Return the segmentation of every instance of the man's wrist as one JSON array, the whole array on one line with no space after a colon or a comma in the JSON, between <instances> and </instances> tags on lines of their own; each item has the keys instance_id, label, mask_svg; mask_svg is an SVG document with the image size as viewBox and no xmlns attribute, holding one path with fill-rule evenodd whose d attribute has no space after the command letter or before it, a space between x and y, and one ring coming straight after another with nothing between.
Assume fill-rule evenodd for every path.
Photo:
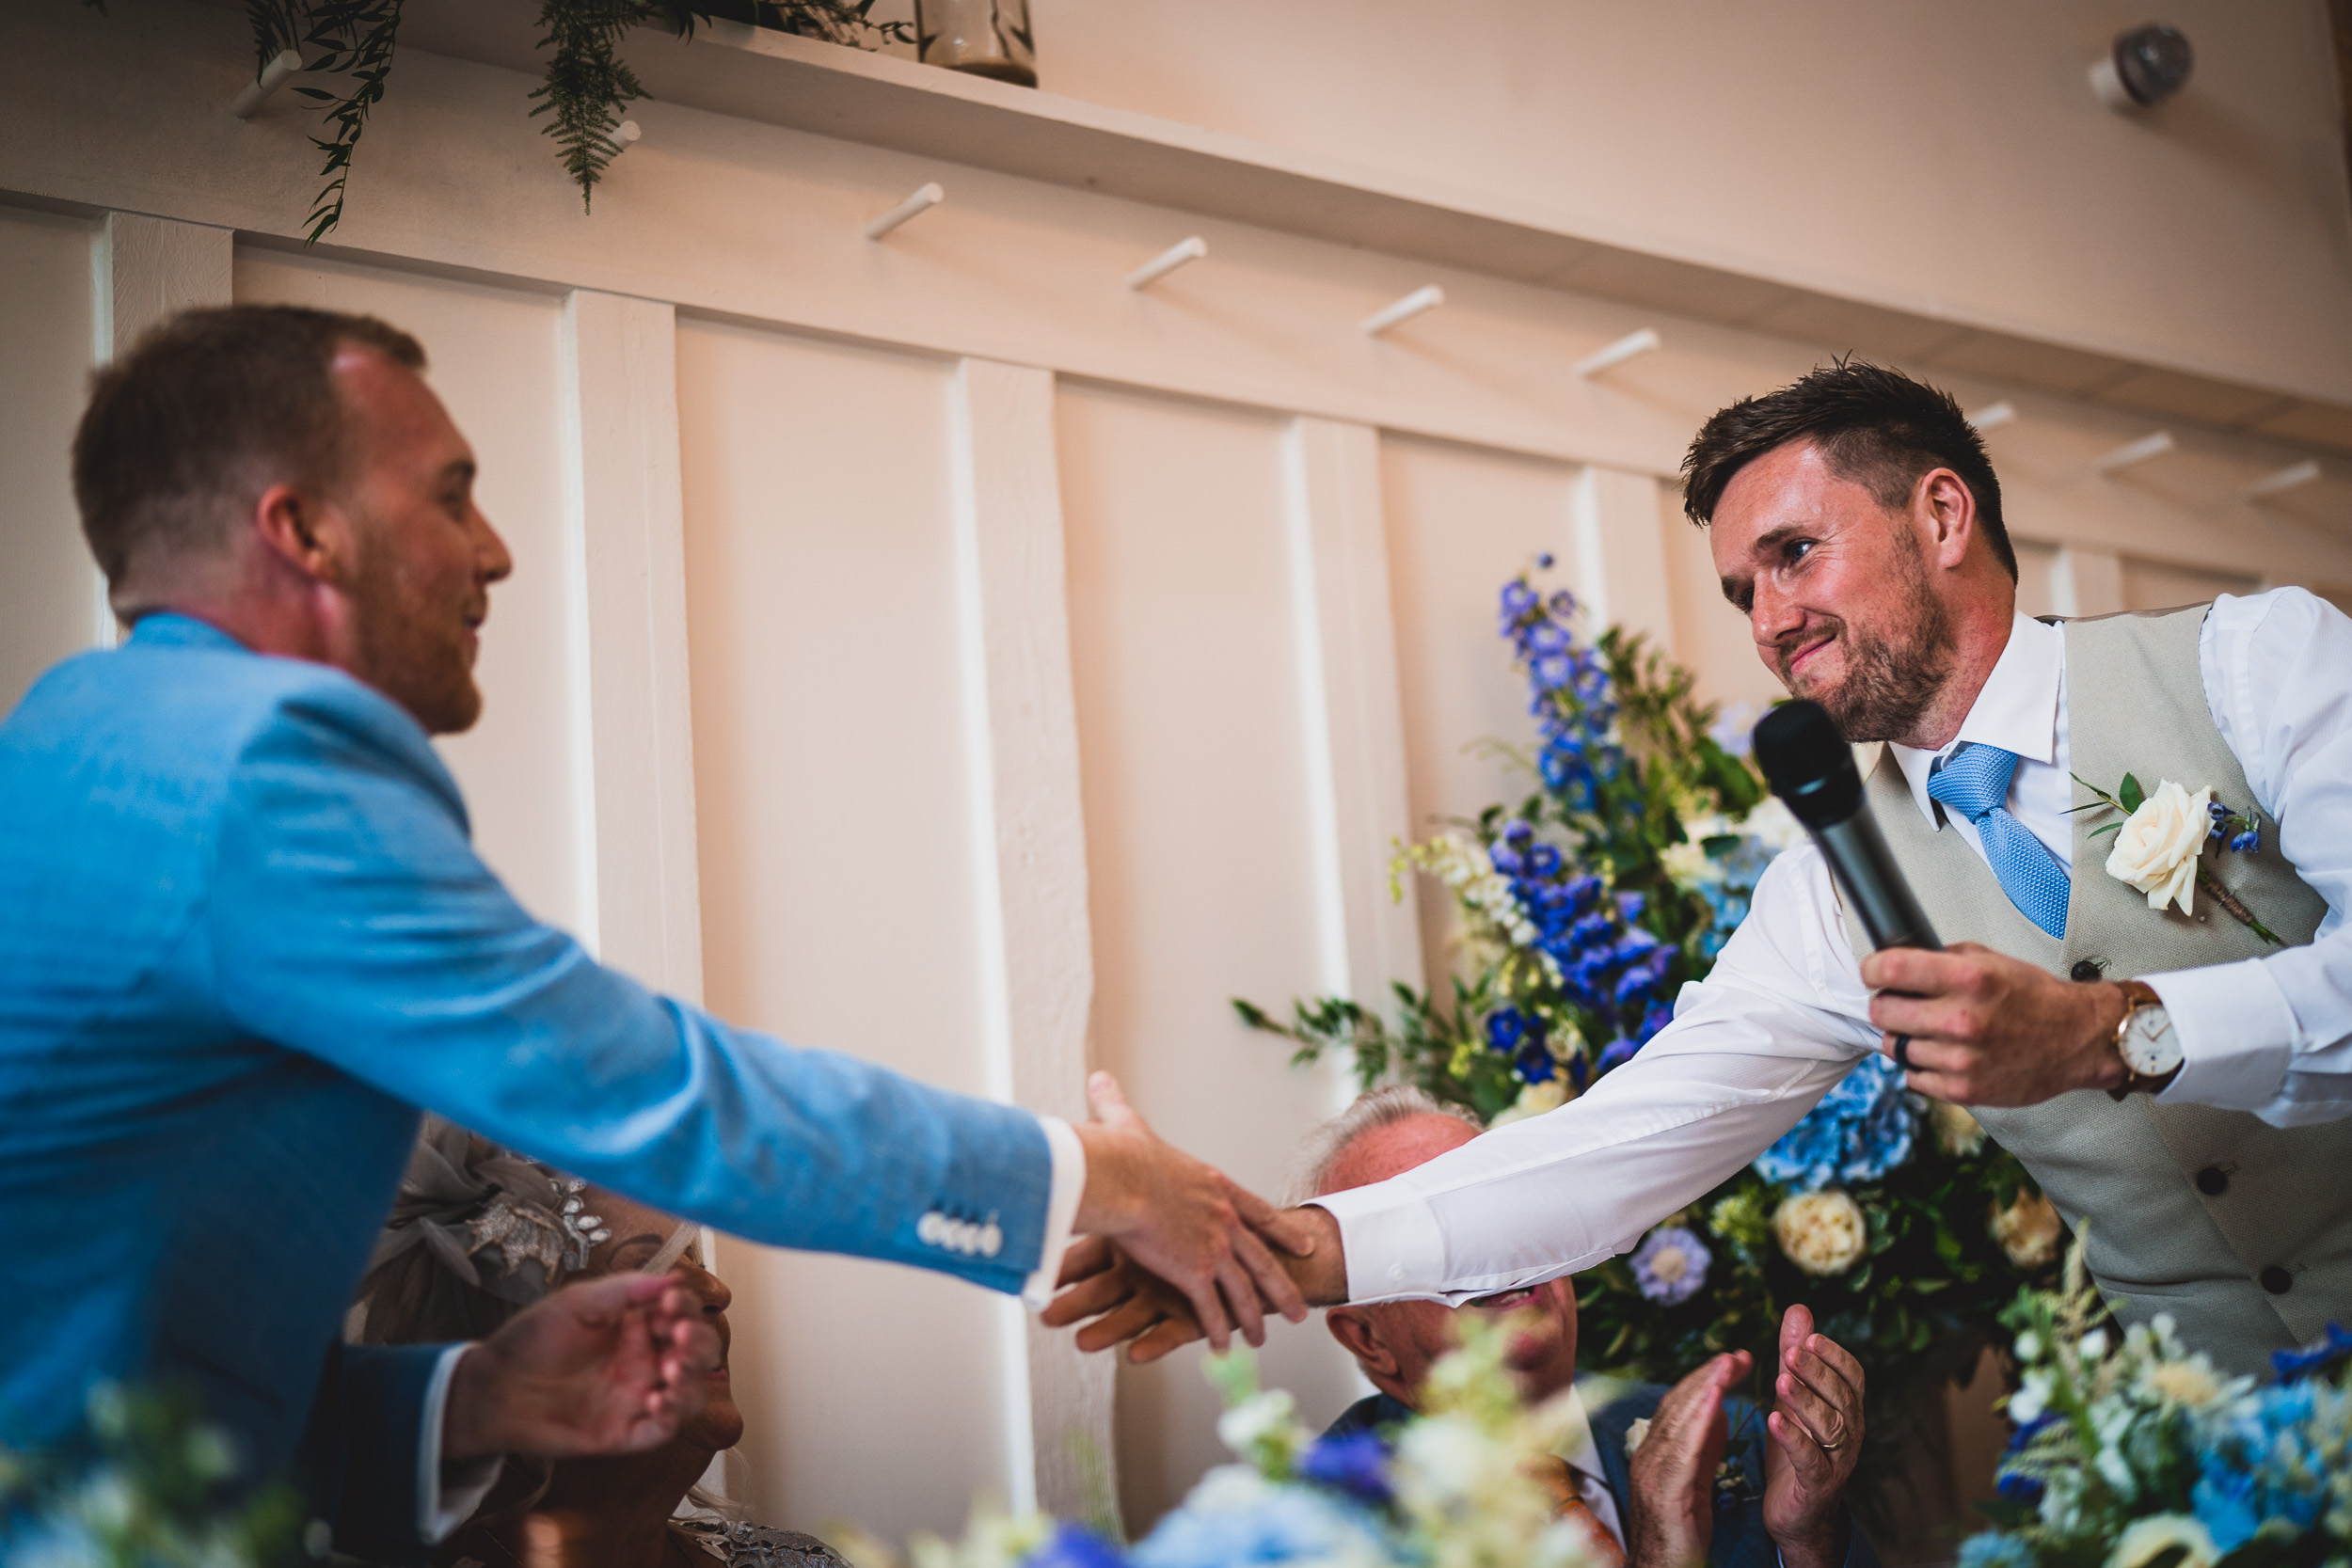
<instances>
[{"instance_id":1,"label":"man's wrist","mask_svg":"<svg viewBox=\"0 0 2352 1568\"><path fill-rule=\"evenodd\" d=\"M1846 1526L1845 1512L1841 1506L1833 1520L1822 1527L1772 1536L1783 1568L1839 1568L1847 1555L1845 1535Z\"/></svg>"},{"instance_id":2,"label":"man's wrist","mask_svg":"<svg viewBox=\"0 0 2352 1568\"><path fill-rule=\"evenodd\" d=\"M2086 1071L2081 1087L2111 1090L2125 1082L2130 1072L2117 1047L2118 1033L2129 1012L2130 1004L2122 988L2115 982L2103 981L2082 987L2091 1016L2091 1034L2085 1043Z\"/></svg>"},{"instance_id":3,"label":"man's wrist","mask_svg":"<svg viewBox=\"0 0 2352 1568\"><path fill-rule=\"evenodd\" d=\"M497 1392L497 1354L481 1342L467 1346L453 1370L443 1413L441 1456L444 1465L460 1464L502 1453L507 1450L493 1424L501 1402Z\"/></svg>"},{"instance_id":4,"label":"man's wrist","mask_svg":"<svg viewBox=\"0 0 2352 1568\"><path fill-rule=\"evenodd\" d=\"M1071 1124L1085 1156L1085 1180L1072 1226L1075 1233L1118 1236L1133 1228L1140 1208L1132 1141L1097 1122Z\"/></svg>"},{"instance_id":5,"label":"man's wrist","mask_svg":"<svg viewBox=\"0 0 2352 1568\"><path fill-rule=\"evenodd\" d=\"M1312 1229L1314 1244L1312 1252L1304 1257L1277 1253L1310 1307L1344 1305L1348 1298L1348 1282L1342 1233L1336 1217L1318 1205L1307 1205L1291 1212Z\"/></svg>"}]
</instances>

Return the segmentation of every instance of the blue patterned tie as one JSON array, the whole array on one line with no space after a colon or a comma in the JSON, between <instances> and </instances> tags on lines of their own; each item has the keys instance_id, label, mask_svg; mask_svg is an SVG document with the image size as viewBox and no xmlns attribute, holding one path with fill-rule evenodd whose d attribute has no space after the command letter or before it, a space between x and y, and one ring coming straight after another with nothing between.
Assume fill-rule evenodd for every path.
<instances>
[{"instance_id":1,"label":"blue patterned tie","mask_svg":"<svg viewBox=\"0 0 2352 1568\"><path fill-rule=\"evenodd\" d=\"M2020 911L2053 938L2063 939L2070 889L2069 869L2004 806L2019 758L2015 753L1986 744L1963 743L1951 755L1935 765L1928 783L1929 796L1967 818L1977 830L1987 860L2001 886Z\"/></svg>"}]
</instances>

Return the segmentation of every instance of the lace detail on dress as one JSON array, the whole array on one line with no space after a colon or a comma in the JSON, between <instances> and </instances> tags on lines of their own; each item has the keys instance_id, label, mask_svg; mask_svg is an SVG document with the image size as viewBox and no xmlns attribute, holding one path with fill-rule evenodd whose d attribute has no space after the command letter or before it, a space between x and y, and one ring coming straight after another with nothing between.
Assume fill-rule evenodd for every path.
<instances>
[{"instance_id":1,"label":"lace detail on dress","mask_svg":"<svg viewBox=\"0 0 2352 1568\"><path fill-rule=\"evenodd\" d=\"M845 1560L823 1541L806 1534L739 1521L690 1520L673 1522L676 1528L726 1568L850 1568Z\"/></svg>"}]
</instances>

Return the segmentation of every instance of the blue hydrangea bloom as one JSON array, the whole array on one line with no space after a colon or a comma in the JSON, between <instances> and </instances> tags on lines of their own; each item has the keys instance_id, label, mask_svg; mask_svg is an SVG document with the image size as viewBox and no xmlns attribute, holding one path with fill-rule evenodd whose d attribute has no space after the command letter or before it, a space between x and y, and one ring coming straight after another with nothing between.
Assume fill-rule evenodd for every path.
<instances>
[{"instance_id":1,"label":"blue hydrangea bloom","mask_svg":"<svg viewBox=\"0 0 2352 1568\"><path fill-rule=\"evenodd\" d=\"M1127 1560L1123 1552L1116 1545L1083 1527L1068 1521L1057 1521L1049 1539L1023 1561L1022 1568L1126 1568Z\"/></svg>"},{"instance_id":2,"label":"blue hydrangea bloom","mask_svg":"<svg viewBox=\"0 0 2352 1568\"><path fill-rule=\"evenodd\" d=\"M1994 1531L1972 1536L1963 1542L1958 1554L1958 1568L2034 1568L2034 1557L2025 1542L2014 1535Z\"/></svg>"},{"instance_id":3,"label":"blue hydrangea bloom","mask_svg":"<svg viewBox=\"0 0 2352 1568\"><path fill-rule=\"evenodd\" d=\"M1382 1529L1375 1518L1340 1494L1319 1488L1281 1487L1213 1470L1181 1507L1168 1514L1131 1553L1135 1568L1241 1568L1250 1564L1316 1563L1387 1556Z\"/></svg>"},{"instance_id":4,"label":"blue hydrangea bloom","mask_svg":"<svg viewBox=\"0 0 2352 1568\"><path fill-rule=\"evenodd\" d=\"M1371 1505L1384 1507L1394 1499L1387 1470L1390 1453L1388 1444L1375 1433L1361 1432L1335 1437L1320 1437L1302 1455L1297 1471L1302 1479L1332 1488Z\"/></svg>"},{"instance_id":5,"label":"blue hydrangea bloom","mask_svg":"<svg viewBox=\"0 0 2352 1568\"><path fill-rule=\"evenodd\" d=\"M1835 1183L1845 1185L1878 1181L1910 1158L1918 1114L1903 1087L1903 1073L1885 1056L1875 1053L1861 1060L1799 1123L1754 1162L1754 1168L1768 1180L1811 1192Z\"/></svg>"}]
</instances>

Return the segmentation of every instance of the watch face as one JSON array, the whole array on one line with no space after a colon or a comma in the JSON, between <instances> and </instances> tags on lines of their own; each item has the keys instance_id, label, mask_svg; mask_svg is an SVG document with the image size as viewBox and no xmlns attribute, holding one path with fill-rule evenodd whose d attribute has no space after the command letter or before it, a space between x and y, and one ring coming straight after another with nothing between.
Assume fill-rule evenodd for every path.
<instances>
[{"instance_id":1,"label":"watch face","mask_svg":"<svg viewBox=\"0 0 2352 1568\"><path fill-rule=\"evenodd\" d=\"M2165 1007L2153 1006L2141 1007L2133 1013L2118 1047L2127 1066L2142 1076L2160 1077L2180 1067L2184 1055Z\"/></svg>"}]
</instances>

